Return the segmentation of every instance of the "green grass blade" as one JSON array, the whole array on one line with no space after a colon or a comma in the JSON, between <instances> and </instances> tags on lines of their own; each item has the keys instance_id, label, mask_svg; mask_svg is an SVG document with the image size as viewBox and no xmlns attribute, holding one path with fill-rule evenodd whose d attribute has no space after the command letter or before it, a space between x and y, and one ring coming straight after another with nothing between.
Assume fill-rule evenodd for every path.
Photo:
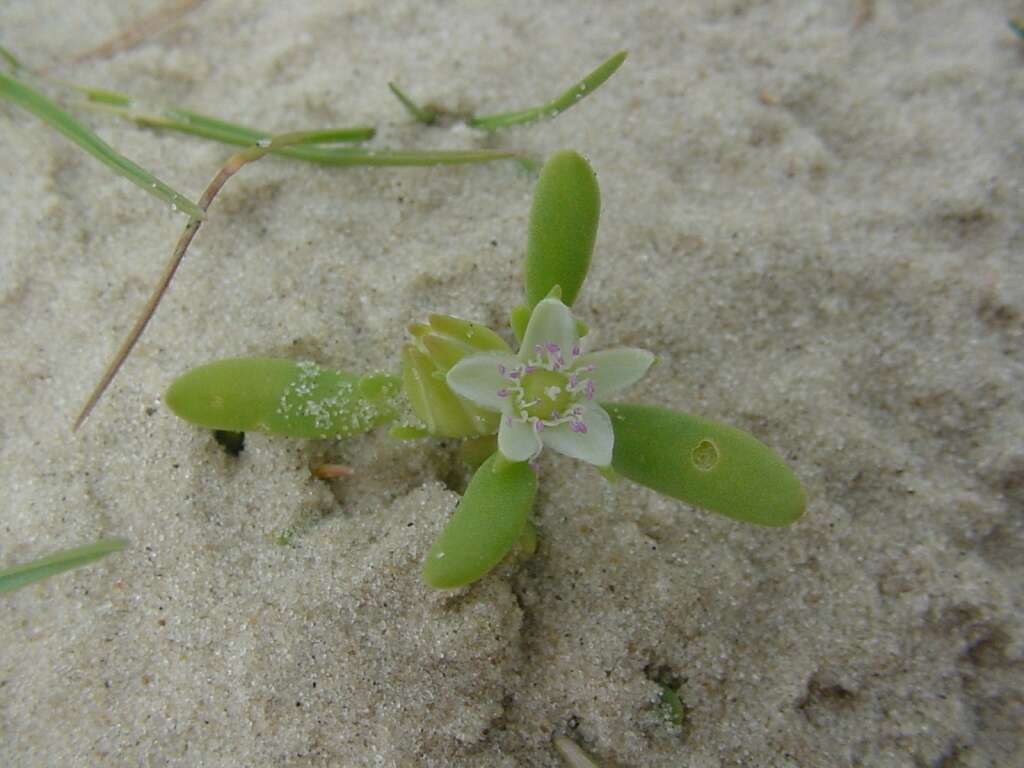
<instances>
[{"instance_id":1,"label":"green grass blade","mask_svg":"<svg viewBox=\"0 0 1024 768\"><path fill-rule=\"evenodd\" d=\"M532 108L486 116L469 118L467 125L489 131L513 125L528 123L556 117L564 111L595 91L599 87L618 69L627 57L627 51L621 51L607 60L581 80L551 101L543 105Z\"/></svg>"},{"instance_id":2,"label":"green grass blade","mask_svg":"<svg viewBox=\"0 0 1024 768\"><path fill-rule=\"evenodd\" d=\"M167 117L187 124L194 129L201 128L228 133L235 133L247 137L250 141L267 140L273 137L274 133L215 118L187 110L175 108L166 110ZM324 132L332 134L321 139L321 143L332 142L357 142L364 141L374 138L376 131L373 126L354 126L347 128L333 129Z\"/></svg>"},{"instance_id":3,"label":"green grass blade","mask_svg":"<svg viewBox=\"0 0 1024 768\"><path fill-rule=\"evenodd\" d=\"M0 72L0 96L33 114L109 167L116 173L126 178L148 193L169 204L172 208L193 217L202 218L204 214L193 202L130 160L118 153L88 128L77 121L67 112L39 92L24 83Z\"/></svg>"},{"instance_id":4,"label":"green grass blade","mask_svg":"<svg viewBox=\"0 0 1024 768\"><path fill-rule=\"evenodd\" d=\"M351 166L415 166L485 162L518 156L515 152L491 150L408 150L404 151L353 147L326 147L321 144L369 140L375 135L375 128L368 126L355 127L306 132L301 146L293 145L271 147L270 153L324 165ZM93 107L130 119L137 124L187 133L229 144L243 146L273 141L275 134L180 109L169 109L159 113L144 113L125 105L131 103L118 100L119 94L91 90L86 93L93 102Z\"/></svg>"},{"instance_id":5,"label":"green grass blade","mask_svg":"<svg viewBox=\"0 0 1024 768\"><path fill-rule=\"evenodd\" d=\"M124 539L104 539L85 546L59 551L31 562L11 567L0 571L0 592L9 592L65 571L85 565L124 548L127 543Z\"/></svg>"},{"instance_id":6,"label":"green grass blade","mask_svg":"<svg viewBox=\"0 0 1024 768\"><path fill-rule=\"evenodd\" d=\"M302 132L302 143L315 145L332 144L341 142L362 141L373 137L375 130L371 127L358 127L354 128L337 128L319 129ZM261 138L258 142L271 143L275 137L270 135L265 138Z\"/></svg>"},{"instance_id":7,"label":"green grass blade","mask_svg":"<svg viewBox=\"0 0 1024 768\"><path fill-rule=\"evenodd\" d=\"M142 126L175 131L238 146L243 146L271 140L275 133L221 120L194 112L175 108L162 109L156 112L140 110L129 100L120 100L120 94L91 90L87 92L89 99L86 106L122 117ZM324 131L325 136L315 143L359 142L372 139L377 131L371 126L354 126Z\"/></svg>"},{"instance_id":8,"label":"green grass blade","mask_svg":"<svg viewBox=\"0 0 1024 768\"><path fill-rule=\"evenodd\" d=\"M437 114L435 111L423 108L417 104L400 89L397 84L389 81L388 86L392 93L414 118L419 122L428 125L433 124L437 118Z\"/></svg>"},{"instance_id":9,"label":"green grass blade","mask_svg":"<svg viewBox=\"0 0 1024 768\"><path fill-rule=\"evenodd\" d=\"M116 106L130 106L133 102L132 98L124 94L114 91L78 85L61 80L50 80L48 81L65 88L73 90L85 95L87 98L87 104L95 103Z\"/></svg>"},{"instance_id":10,"label":"green grass blade","mask_svg":"<svg viewBox=\"0 0 1024 768\"><path fill-rule=\"evenodd\" d=\"M9 51L1 46L0 47L0 56L12 70L12 71L16 71L22 68L20 61Z\"/></svg>"},{"instance_id":11,"label":"green grass blade","mask_svg":"<svg viewBox=\"0 0 1024 768\"><path fill-rule=\"evenodd\" d=\"M486 162L503 159L518 158L518 153L514 151L496 150L400 150L383 149L302 147L281 153L324 165L345 166L422 166L445 165ZM298 149L303 150L300 156Z\"/></svg>"},{"instance_id":12,"label":"green grass blade","mask_svg":"<svg viewBox=\"0 0 1024 768\"><path fill-rule=\"evenodd\" d=\"M83 106L119 116L144 126L181 132L237 146L274 143L268 150L273 154L324 165L347 166L422 166L473 163L521 157L516 152L496 150L399 150L319 146L329 143L366 141L374 137L376 130L373 126L357 126L319 131L304 132L302 141L278 141L283 136L295 137L301 134L277 134L184 109L173 107L163 108L143 107L130 96L113 91L82 86L60 81L59 86L76 91L86 97ZM87 129L83 129L97 142L111 152L110 148ZM47 100L55 110L66 113ZM0 55L11 56L0 48ZM186 210L179 201L178 209ZM147 191L157 191L147 186Z\"/></svg>"},{"instance_id":13,"label":"green grass blade","mask_svg":"<svg viewBox=\"0 0 1024 768\"><path fill-rule=\"evenodd\" d=\"M87 100L81 106L117 115L144 126L174 130L235 145L243 146L273 139L276 133L224 120L186 109L172 106L161 106L139 104L132 96L115 91L91 87L56 79L48 81L58 86L83 94ZM330 129L319 143L336 142L359 142L372 139L376 133L374 126L354 126L349 128Z\"/></svg>"}]
</instances>

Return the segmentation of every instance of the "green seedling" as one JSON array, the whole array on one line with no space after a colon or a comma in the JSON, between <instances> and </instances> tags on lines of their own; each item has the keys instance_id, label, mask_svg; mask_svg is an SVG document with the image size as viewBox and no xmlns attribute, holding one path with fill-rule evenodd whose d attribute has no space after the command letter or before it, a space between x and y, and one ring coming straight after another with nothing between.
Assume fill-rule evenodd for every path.
<instances>
[{"instance_id":1,"label":"green seedling","mask_svg":"<svg viewBox=\"0 0 1024 768\"><path fill-rule=\"evenodd\" d=\"M12 591L49 577L93 562L124 548L127 542L122 539L107 539L76 548L61 550L28 563L14 566L0 571L0 592Z\"/></svg>"},{"instance_id":2,"label":"green seedling","mask_svg":"<svg viewBox=\"0 0 1024 768\"><path fill-rule=\"evenodd\" d=\"M465 457L478 466L452 518L428 554L422 573L427 583L436 588L457 588L481 578L516 547L528 554L536 548L536 532L530 520L538 483L534 469L544 447L597 466L607 476L618 474L661 493L744 522L767 526L786 526L802 516L806 503L803 488L782 459L762 442L735 428L658 406L625 404L607 401L643 377L657 360L651 352L633 347L591 352L587 327L574 316L569 306L586 278L598 227L599 193L593 170L581 156L568 150L550 157L540 174L532 207L524 277L526 302L512 310L512 327L521 344L515 354L501 336L481 324L438 314L410 326L412 341L401 350L401 377L382 374L363 377L285 361L259 358L221 361L192 370L170 386L165 402L182 418L207 428L237 431L256 430L298 437L345 437L394 421L393 435L400 438L441 437L466 439Z\"/></svg>"},{"instance_id":3,"label":"green seedling","mask_svg":"<svg viewBox=\"0 0 1024 768\"><path fill-rule=\"evenodd\" d=\"M666 721L671 724L680 727L684 724L686 716L686 710L676 690L668 685L659 684L659 706Z\"/></svg>"}]
</instances>

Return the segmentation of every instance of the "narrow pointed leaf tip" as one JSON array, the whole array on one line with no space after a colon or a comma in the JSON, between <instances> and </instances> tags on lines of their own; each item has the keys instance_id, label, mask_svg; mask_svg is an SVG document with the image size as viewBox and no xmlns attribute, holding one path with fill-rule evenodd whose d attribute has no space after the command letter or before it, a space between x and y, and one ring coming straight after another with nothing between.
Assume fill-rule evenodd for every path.
<instances>
[{"instance_id":1,"label":"narrow pointed leaf tip","mask_svg":"<svg viewBox=\"0 0 1024 768\"><path fill-rule=\"evenodd\" d=\"M0 592L12 591L49 577L90 563L124 548L127 542L121 538L101 540L91 544L70 549L61 550L33 561L14 566L0 571Z\"/></svg>"},{"instance_id":2,"label":"narrow pointed leaf tip","mask_svg":"<svg viewBox=\"0 0 1024 768\"><path fill-rule=\"evenodd\" d=\"M270 358L238 358L218 361L193 369L175 381L165 395L165 402L176 415L194 424L213 429L236 431L262 431L292 437L311 439L359 434L394 420L397 410L398 381L392 377L384 375L359 377L315 365Z\"/></svg>"},{"instance_id":3,"label":"narrow pointed leaf tip","mask_svg":"<svg viewBox=\"0 0 1024 768\"><path fill-rule=\"evenodd\" d=\"M475 473L452 517L429 552L423 568L423 578L429 586L442 589L461 587L476 581L497 565L523 536L533 506L537 488L537 477L526 463L507 463L495 452Z\"/></svg>"},{"instance_id":4,"label":"narrow pointed leaf tip","mask_svg":"<svg viewBox=\"0 0 1024 768\"><path fill-rule=\"evenodd\" d=\"M806 506L805 492L796 476L777 453L747 433L729 426L655 406L616 404L603 404L611 418L615 437L612 467L623 476L659 492L690 504L745 522L766 526L786 526L801 518Z\"/></svg>"},{"instance_id":5,"label":"narrow pointed leaf tip","mask_svg":"<svg viewBox=\"0 0 1024 768\"><path fill-rule=\"evenodd\" d=\"M554 154L543 167L535 190L530 217L524 278L527 302L531 308L547 296L556 286L560 287L562 301L568 306L572 305L587 275L596 239L600 209L600 193L595 173L586 160L574 151L566 150Z\"/></svg>"},{"instance_id":6,"label":"narrow pointed leaf tip","mask_svg":"<svg viewBox=\"0 0 1024 768\"><path fill-rule=\"evenodd\" d=\"M416 103L403 91L399 87L395 82L389 82L388 86L392 93L412 116L416 121L426 125L431 125L437 121L437 113L433 110L422 107Z\"/></svg>"},{"instance_id":7,"label":"narrow pointed leaf tip","mask_svg":"<svg viewBox=\"0 0 1024 768\"><path fill-rule=\"evenodd\" d=\"M466 123L472 127L492 131L508 126L524 124L546 119L553 119L594 92L615 73L627 57L627 51L620 51L609 58L575 84L547 103L530 108L497 114L470 118Z\"/></svg>"}]
</instances>

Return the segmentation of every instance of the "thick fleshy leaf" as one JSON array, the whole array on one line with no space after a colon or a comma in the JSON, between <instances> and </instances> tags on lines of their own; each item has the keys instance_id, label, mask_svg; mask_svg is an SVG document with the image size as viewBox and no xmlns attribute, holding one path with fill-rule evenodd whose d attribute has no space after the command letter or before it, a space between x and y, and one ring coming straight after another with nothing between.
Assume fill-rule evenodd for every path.
<instances>
[{"instance_id":1,"label":"thick fleshy leaf","mask_svg":"<svg viewBox=\"0 0 1024 768\"><path fill-rule=\"evenodd\" d=\"M508 460L514 462L520 462L532 460L540 451L542 447L541 440L531 424L515 419L503 417L498 432L498 444L499 452Z\"/></svg>"},{"instance_id":2,"label":"thick fleshy leaf","mask_svg":"<svg viewBox=\"0 0 1024 768\"><path fill-rule=\"evenodd\" d=\"M562 454L602 467L608 466L612 460L614 435L609 416L599 405L589 403L582 406L583 412L581 419L586 427L586 432L575 432L568 423L544 429L541 435L544 445Z\"/></svg>"},{"instance_id":3,"label":"thick fleshy leaf","mask_svg":"<svg viewBox=\"0 0 1024 768\"><path fill-rule=\"evenodd\" d=\"M395 397L398 393L398 381L389 376L363 378L307 363L271 358L237 358L217 361L193 369L175 381L165 395L165 403L180 417L195 424L213 429L241 432L258 430L298 438L319 438L360 434L393 419L396 412Z\"/></svg>"},{"instance_id":4,"label":"thick fleshy leaf","mask_svg":"<svg viewBox=\"0 0 1024 768\"><path fill-rule=\"evenodd\" d=\"M470 402L459 398L448 386L442 373L428 356L410 344L402 348L402 383L403 389L415 414L424 424L430 434L446 437L473 437L493 433L497 430L498 414L487 410L480 410Z\"/></svg>"},{"instance_id":5,"label":"thick fleshy leaf","mask_svg":"<svg viewBox=\"0 0 1024 768\"><path fill-rule=\"evenodd\" d=\"M428 323L414 323L409 326L408 330L415 339L419 350L428 356L439 370L445 372L464 357L482 353L493 352L511 354L509 347L494 331L482 325L446 315L431 314Z\"/></svg>"},{"instance_id":6,"label":"thick fleshy leaf","mask_svg":"<svg viewBox=\"0 0 1024 768\"><path fill-rule=\"evenodd\" d=\"M532 509L537 488L537 477L527 464L502 462L498 454L494 454L476 471L452 517L428 554L423 570L423 577L430 586L438 588L453 588L463 586L479 579L503 559L522 536Z\"/></svg>"},{"instance_id":7,"label":"thick fleshy leaf","mask_svg":"<svg viewBox=\"0 0 1024 768\"><path fill-rule=\"evenodd\" d=\"M531 314L531 310L529 306L525 304L520 304L513 308L510 313L510 326L517 341L521 343Z\"/></svg>"},{"instance_id":8,"label":"thick fleshy leaf","mask_svg":"<svg viewBox=\"0 0 1024 768\"><path fill-rule=\"evenodd\" d=\"M438 332L460 340L470 346L476 351L510 352L509 348L505 341L492 330L484 325L446 315L436 314L430 314L429 319L430 326Z\"/></svg>"},{"instance_id":9,"label":"thick fleshy leaf","mask_svg":"<svg viewBox=\"0 0 1024 768\"><path fill-rule=\"evenodd\" d=\"M664 494L741 521L768 526L783 526L792 523L803 514L806 504L805 492L798 479L777 453L747 433L729 426L655 406L605 403L615 434L612 467L621 475Z\"/></svg>"},{"instance_id":10,"label":"thick fleshy leaf","mask_svg":"<svg viewBox=\"0 0 1024 768\"><path fill-rule=\"evenodd\" d=\"M556 286L560 286L565 305L572 305L586 277L595 243L600 209L600 193L595 174L585 159L574 151L561 151L552 156L543 167L534 194L530 217L525 274L526 302L532 307L542 300Z\"/></svg>"},{"instance_id":11,"label":"thick fleshy leaf","mask_svg":"<svg viewBox=\"0 0 1024 768\"><path fill-rule=\"evenodd\" d=\"M445 372L462 359L470 355L478 354L478 351L463 342L436 333L426 333L416 338L441 371Z\"/></svg>"},{"instance_id":12,"label":"thick fleshy leaf","mask_svg":"<svg viewBox=\"0 0 1024 768\"><path fill-rule=\"evenodd\" d=\"M427 323L414 323L408 328L415 341L403 349L403 386L414 411L432 435L450 437L470 437L496 433L500 403L492 402L501 384L496 382L490 397L485 398L483 406L457 395L449 386L445 374L461 361L479 355L495 355L495 360L504 357L510 365L518 365L504 340L485 326L450 316L431 314Z\"/></svg>"},{"instance_id":13,"label":"thick fleshy leaf","mask_svg":"<svg viewBox=\"0 0 1024 768\"><path fill-rule=\"evenodd\" d=\"M519 359L526 362L536 354L535 349L538 345L543 347L549 343L557 344L567 361L571 350L579 341L576 329L576 322L571 312L564 303L556 299L545 299L536 304L526 329L519 354Z\"/></svg>"},{"instance_id":14,"label":"thick fleshy leaf","mask_svg":"<svg viewBox=\"0 0 1024 768\"><path fill-rule=\"evenodd\" d=\"M608 397L631 386L644 376L656 359L654 354L645 350L636 348L617 348L588 354L578 358L574 366L576 370L592 365L595 369L580 376L594 380L597 397Z\"/></svg>"},{"instance_id":15,"label":"thick fleshy leaf","mask_svg":"<svg viewBox=\"0 0 1024 768\"><path fill-rule=\"evenodd\" d=\"M449 388L458 395L482 407L499 412L506 404L507 398L499 396L498 392L508 385L508 380L501 370L509 370L519 365L518 359L510 355L490 354L463 358L447 372L446 380Z\"/></svg>"}]
</instances>

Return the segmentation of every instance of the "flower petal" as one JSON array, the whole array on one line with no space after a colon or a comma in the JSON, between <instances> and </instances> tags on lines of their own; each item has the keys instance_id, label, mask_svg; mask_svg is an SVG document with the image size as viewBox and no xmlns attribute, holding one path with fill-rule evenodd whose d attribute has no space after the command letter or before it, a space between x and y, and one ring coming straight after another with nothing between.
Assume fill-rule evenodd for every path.
<instances>
[{"instance_id":1,"label":"flower petal","mask_svg":"<svg viewBox=\"0 0 1024 768\"><path fill-rule=\"evenodd\" d=\"M532 313L524 335L518 358L524 362L535 357L535 349L537 345L545 346L550 343L558 345L567 361L573 347L579 340L576 330L576 321L568 307L557 299L544 299L537 304Z\"/></svg>"},{"instance_id":2,"label":"flower petal","mask_svg":"<svg viewBox=\"0 0 1024 768\"><path fill-rule=\"evenodd\" d=\"M498 392L508 385L507 379L501 372L501 368L510 369L519 366L519 361L511 355L495 354L482 354L465 357L454 365L447 373L446 380L448 387L458 395L488 409L501 411L507 399L499 396Z\"/></svg>"},{"instance_id":3,"label":"flower petal","mask_svg":"<svg viewBox=\"0 0 1024 768\"><path fill-rule=\"evenodd\" d=\"M639 348L618 348L583 355L574 362L573 369L577 370L585 366L594 366L594 370L585 374L580 374L581 379L588 378L594 381L597 396L603 398L610 396L632 385L642 378L657 358L653 353Z\"/></svg>"},{"instance_id":4,"label":"flower petal","mask_svg":"<svg viewBox=\"0 0 1024 768\"><path fill-rule=\"evenodd\" d=\"M498 435L498 447L502 455L507 459L514 462L519 462L531 460L542 450L542 444L540 438L531 424L520 420L503 417L500 424Z\"/></svg>"},{"instance_id":5,"label":"flower petal","mask_svg":"<svg viewBox=\"0 0 1024 768\"><path fill-rule=\"evenodd\" d=\"M610 418L604 409L594 403L588 403L582 406L583 412L581 418L586 427L586 433L573 431L570 424L566 423L544 429L540 434L544 444L554 450L570 457L582 460L601 467L610 465L613 453L614 435Z\"/></svg>"}]
</instances>

